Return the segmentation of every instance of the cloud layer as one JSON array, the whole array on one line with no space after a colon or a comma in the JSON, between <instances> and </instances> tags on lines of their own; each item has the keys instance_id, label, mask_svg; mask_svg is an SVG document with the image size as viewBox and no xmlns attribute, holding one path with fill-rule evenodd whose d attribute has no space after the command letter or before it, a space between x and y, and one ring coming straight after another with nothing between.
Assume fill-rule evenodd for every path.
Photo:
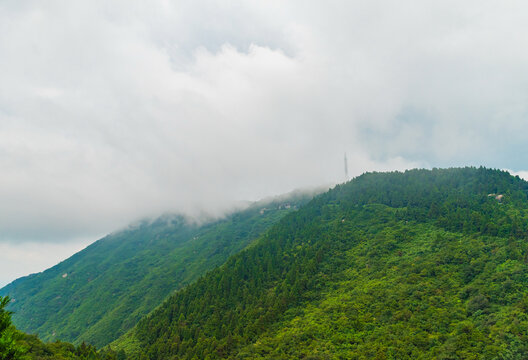
<instances>
[{"instance_id":1,"label":"cloud layer","mask_svg":"<svg viewBox=\"0 0 528 360\"><path fill-rule=\"evenodd\" d=\"M296 188L343 181L343 152L348 153L350 174L356 175L368 170L386 170L422 166L481 165L524 171L528 152L524 137L528 130L528 51L525 26L528 21L528 5L514 1L429 2L347 1L318 2L304 1L128 1L109 2L101 1L71 2L4 1L0 6L0 194L0 242L61 242L111 231L138 218L167 211L223 211L236 200L256 199Z\"/></svg>"}]
</instances>

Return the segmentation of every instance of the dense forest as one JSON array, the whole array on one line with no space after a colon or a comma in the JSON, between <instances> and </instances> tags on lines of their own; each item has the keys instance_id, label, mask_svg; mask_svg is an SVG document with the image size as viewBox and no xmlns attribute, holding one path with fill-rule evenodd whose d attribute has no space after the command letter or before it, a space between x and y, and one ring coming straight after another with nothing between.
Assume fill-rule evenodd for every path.
<instances>
[{"instance_id":1,"label":"dense forest","mask_svg":"<svg viewBox=\"0 0 528 360\"><path fill-rule=\"evenodd\" d=\"M528 359L528 203L527 199L528 183L503 171L480 168L464 168L365 174L314 199L300 210L285 217L268 231L252 246L231 257L226 263L175 294L113 345L135 359L292 359Z\"/></svg>"},{"instance_id":2,"label":"dense forest","mask_svg":"<svg viewBox=\"0 0 528 360\"><path fill-rule=\"evenodd\" d=\"M206 272L224 263L229 256L243 249L284 216L300 207L313 197L314 191L293 193L255 203L243 210L235 211L224 218L200 223L193 222L181 216L167 215L152 221L142 221L124 230L109 235L47 271L19 279L0 290L0 295L8 295L13 299L8 309L14 312L13 321L19 329L28 333L37 333L45 341L63 340L79 345L84 341L98 347L106 345L135 325L139 319L160 304L172 292L195 280Z\"/></svg>"},{"instance_id":3,"label":"dense forest","mask_svg":"<svg viewBox=\"0 0 528 360\"><path fill-rule=\"evenodd\" d=\"M10 323L11 312L5 310L8 301L4 297L0 311L0 355L13 349L19 358L42 359L307 359L527 359L528 352L528 182L503 171L483 168L455 168L383 173L367 173L316 197L296 211L278 214L255 234L257 239L239 247L237 252L216 263L217 268L201 268L201 276L181 284L179 289L117 340L99 351L83 342L74 345L62 342L42 343L36 336L20 333ZM196 246L195 251L217 251L240 239L228 219L224 238L212 248ZM246 230L252 216L262 217L272 206L258 209L243 222L234 221ZM149 287L142 296L151 296ZM156 236L142 239L148 243Z\"/></svg>"},{"instance_id":4,"label":"dense forest","mask_svg":"<svg viewBox=\"0 0 528 360\"><path fill-rule=\"evenodd\" d=\"M0 360L125 360L126 358L124 351L116 352L109 348L98 352L93 346L84 344L84 342L77 346L64 342L58 341L51 343L44 343L39 340L37 336L23 333L17 330L12 323L11 317L12 312L5 310L10 301L10 297L0 297Z\"/></svg>"}]
</instances>

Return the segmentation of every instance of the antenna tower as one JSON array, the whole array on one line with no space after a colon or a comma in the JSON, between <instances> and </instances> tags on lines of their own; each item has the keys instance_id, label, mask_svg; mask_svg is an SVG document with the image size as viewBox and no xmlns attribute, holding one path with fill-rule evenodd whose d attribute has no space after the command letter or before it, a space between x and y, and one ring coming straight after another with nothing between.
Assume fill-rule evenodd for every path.
<instances>
[{"instance_id":1,"label":"antenna tower","mask_svg":"<svg viewBox=\"0 0 528 360\"><path fill-rule=\"evenodd\" d=\"M349 180L348 171L348 162L346 153L345 151L344 158L344 164L345 178L347 182Z\"/></svg>"}]
</instances>

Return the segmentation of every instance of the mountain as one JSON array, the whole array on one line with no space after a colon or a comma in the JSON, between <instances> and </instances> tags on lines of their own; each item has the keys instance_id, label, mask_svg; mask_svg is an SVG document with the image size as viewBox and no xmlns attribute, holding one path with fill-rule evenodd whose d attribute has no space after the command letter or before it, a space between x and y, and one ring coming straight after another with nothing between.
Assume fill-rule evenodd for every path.
<instances>
[{"instance_id":1,"label":"mountain","mask_svg":"<svg viewBox=\"0 0 528 360\"><path fill-rule=\"evenodd\" d=\"M134 359L527 359L528 352L528 183L503 171L480 168L456 168L384 173L368 173L315 198L300 210L284 217L249 247L230 257L227 262L171 296L130 331L111 345L124 351Z\"/></svg>"},{"instance_id":2,"label":"mountain","mask_svg":"<svg viewBox=\"0 0 528 360\"><path fill-rule=\"evenodd\" d=\"M13 319L16 326L24 332L37 334L45 341L63 340L78 344L85 341L98 347L106 345L135 325L139 319L157 306L172 292L192 282L208 271L222 264L228 257L249 245L272 225L285 215L294 211L313 197L313 192L295 192L288 195L255 203L245 210L235 212L221 219L203 224L192 223L182 216L168 215L152 221L143 221L125 230L109 235L57 265L41 273L31 275L17 280L0 290L0 295L9 295L12 299L9 309L14 312Z\"/></svg>"}]
</instances>

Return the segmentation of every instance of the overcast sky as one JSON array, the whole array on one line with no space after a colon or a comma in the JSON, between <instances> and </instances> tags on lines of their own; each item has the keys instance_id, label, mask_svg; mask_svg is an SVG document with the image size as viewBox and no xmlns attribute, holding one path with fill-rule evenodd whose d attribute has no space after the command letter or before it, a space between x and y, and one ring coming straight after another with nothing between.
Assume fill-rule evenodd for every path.
<instances>
[{"instance_id":1,"label":"overcast sky","mask_svg":"<svg viewBox=\"0 0 528 360\"><path fill-rule=\"evenodd\" d=\"M194 1L131 0L115 1L42 1L2 0L0 10L0 286L16 278L51 266L99 237L142 217L172 211L220 213L238 200L252 200L301 188L344 181L343 156L347 152L351 177L370 170L477 165L521 171L528 171L528 3L521 1L274 1Z\"/></svg>"}]
</instances>

